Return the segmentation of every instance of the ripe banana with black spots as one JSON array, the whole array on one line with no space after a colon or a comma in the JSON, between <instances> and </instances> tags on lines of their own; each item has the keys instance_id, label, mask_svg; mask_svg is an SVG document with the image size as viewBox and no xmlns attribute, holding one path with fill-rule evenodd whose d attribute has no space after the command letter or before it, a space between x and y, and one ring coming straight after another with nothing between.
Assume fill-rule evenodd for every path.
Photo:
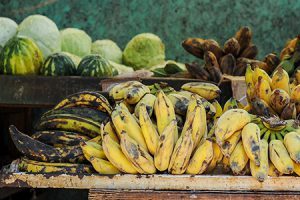
<instances>
[{"instance_id":1,"label":"ripe banana with black spots","mask_svg":"<svg viewBox=\"0 0 300 200\"><path fill-rule=\"evenodd\" d=\"M229 160L230 166L231 169L234 174L239 175L243 170L245 168L247 164L249 159L244 149L244 147L242 141L240 141L236 146L231 155L230 156Z\"/></svg>"},{"instance_id":2,"label":"ripe banana with black spots","mask_svg":"<svg viewBox=\"0 0 300 200\"><path fill-rule=\"evenodd\" d=\"M247 123L242 130L242 140L245 152L246 152L248 158L256 164L254 165L260 166L260 128L254 123Z\"/></svg>"},{"instance_id":3,"label":"ripe banana with black spots","mask_svg":"<svg viewBox=\"0 0 300 200\"><path fill-rule=\"evenodd\" d=\"M89 156L102 159L106 159L106 157L104 153L103 149L101 145L95 142L88 141L86 142L82 141L80 144L80 145L82 149L84 154L87 152L89 154L84 156L87 158L87 156Z\"/></svg>"},{"instance_id":4,"label":"ripe banana with black spots","mask_svg":"<svg viewBox=\"0 0 300 200\"><path fill-rule=\"evenodd\" d=\"M126 82L122 82L117 84L113 86L112 87L109 91L109 96L113 98L116 101L123 100L125 99L125 95L129 88L130 88L143 85L143 84L137 81L128 81Z\"/></svg>"},{"instance_id":5,"label":"ripe banana with black spots","mask_svg":"<svg viewBox=\"0 0 300 200\"><path fill-rule=\"evenodd\" d=\"M271 85L272 87L272 80L269 76L264 70L259 68L260 67L255 67L252 75L252 80L254 85L255 87L255 85L258 81L259 77L262 77L262 79L268 82L270 86Z\"/></svg>"},{"instance_id":6,"label":"ripe banana with black spots","mask_svg":"<svg viewBox=\"0 0 300 200\"><path fill-rule=\"evenodd\" d=\"M294 161L295 162L299 164L300 162L300 133L294 132L288 132L284 137L284 144L290 156Z\"/></svg>"},{"instance_id":7,"label":"ripe banana with black spots","mask_svg":"<svg viewBox=\"0 0 300 200\"><path fill-rule=\"evenodd\" d=\"M219 102L217 100L213 100L212 103L212 104L214 107L216 111L216 113L213 118L215 120L219 119L219 118L223 113L223 109Z\"/></svg>"},{"instance_id":8,"label":"ripe banana with black spots","mask_svg":"<svg viewBox=\"0 0 300 200\"><path fill-rule=\"evenodd\" d=\"M283 173L279 172L270 160L269 161L269 165L268 176L274 177L278 177L283 175Z\"/></svg>"},{"instance_id":9,"label":"ripe banana with black spots","mask_svg":"<svg viewBox=\"0 0 300 200\"><path fill-rule=\"evenodd\" d=\"M278 171L284 174L290 174L292 173L294 169L293 162L289 155L289 154L284 145L282 141L278 140L274 139L276 140L271 140L269 144L269 151L270 159Z\"/></svg>"},{"instance_id":10,"label":"ripe banana with black spots","mask_svg":"<svg viewBox=\"0 0 300 200\"><path fill-rule=\"evenodd\" d=\"M250 165L251 175L259 181L261 182L265 181L268 176L269 168L268 150L268 142L265 140L260 140L260 164L258 167L255 162L255 161L250 160Z\"/></svg>"},{"instance_id":11,"label":"ripe banana with black spots","mask_svg":"<svg viewBox=\"0 0 300 200\"><path fill-rule=\"evenodd\" d=\"M214 85L215 84L200 82L190 82L190 83L183 84L181 88L184 90L189 91L195 93L208 100L212 100L219 97L221 93L221 91L218 86Z\"/></svg>"},{"instance_id":12,"label":"ripe banana with black spots","mask_svg":"<svg viewBox=\"0 0 300 200\"><path fill-rule=\"evenodd\" d=\"M104 126L104 132L108 133L111 138L112 139L116 142L119 143L119 139L117 135L114 126L113 128L113 123L110 121L108 121Z\"/></svg>"},{"instance_id":13,"label":"ripe banana with black spots","mask_svg":"<svg viewBox=\"0 0 300 200\"><path fill-rule=\"evenodd\" d=\"M102 95L98 92L87 91L83 91L71 95L57 104L54 108L55 110L57 109L75 107L87 107L94 108L94 109L109 113L111 113L112 109L107 99Z\"/></svg>"},{"instance_id":14,"label":"ripe banana with black spots","mask_svg":"<svg viewBox=\"0 0 300 200\"><path fill-rule=\"evenodd\" d=\"M206 173L212 172L215 168L217 164L221 162L223 158L223 153L222 155L221 149L217 143L213 141L213 145L212 143L213 149L213 157L209 165L206 170Z\"/></svg>"},{"instance_id":15,"label":"ripe banana with black spots","mask_svg":"<svg viewBox=\"0 0 300 200\"><path fill-rule=\"evenodd\" d=\"M270 83L269 85L268 81L264 80L262 76L259 76L257 81L255 85L255 93L256 97L257 97L263 100L268 104L270 103L271 90Z\"/></svg>"},{"instance_id":16,"label":"ripe banana with black spots","mask_svg":"<svg viewBox=\"0 0 300 200\"><path fill-rule=\"evenodd\" d=\"M154 103L156 99L156 96L152 94L145 94L145 95L136 105L134 111L136 117L139 117L140 107L142 104L146 105L147 112L150 117L152 116L153 111L154 107Z\"/></svg>"},{"instance_id":17,"label":"ripe banana with black spots","mask_svg":"<svg viewBox=\"0 0 300 200\"><path fill-rule=\"evenodd\" d=\"M122 151L126 157L130 160L134 167L139 173L144 174L152 174L156 172L156 168L155 168L153 159L146 149L145 149L140 145L125 132L127 131L122 131L121 133L120 144Z\"/></svg>"},{"instance_id":18,"label":"ripe banana with black spots","mask_svg":"<svg viewBox=\"0 0 300 200\"><path fill-rule=\"evenodd\" d=\"M281 89L285 91L288 94L290 94L289 80L289 76L287 72L281 67L278 67L273 74L272 79L271 87L273 90L277 89Z\"/></svg>"},{"instance_id":19,"label":"ripe banana with black spots","mask_svg":"<svg viewBox=\"0 0 300 200\"><path fill-rule=\"evenodd\" d=\"M189 102L190 99L180 94L174 93L169 93L171 94L167 94L169 95L167 96L172 103L175 110L175 113L181 115L186 115L187 109Z\"/></svg>"},{"instance_id":20,"label":"ripe banana with black spots","mask_svg":"<svg viewBox=\"0 0 300 200\"><path fill-rule=\"evenodd\" d=\"M295 86L291 92L291 96L290 96L292 101L295 102L297 113L298 115L300 111L300 84L296 86L296 88Z\"/></svg>"},{"instance_id":21,"label":"ripe banana with black spots","mask_svg":"<svg viewBox=\"0 0 300 200\"><path fill-rule=\"evenodd\" d=\"M239 109L237 108L242 109L244 107L238 100L232 97L229 99L228 99L224 105L223 110L223 112L226 112L227 110L234 109Z\"/></svg>"},{"instance_id":22,"label":"ripe banana with black spots","mask_svg":"<svg viewBox=\"0 0 300 200\"><path fill-rule=\"evenodd\" d=\"M296 119L297 115L296 103L292 102L289 103L289 104L285 106L285 107L282 111L281 115L280 116L281 119L285 120L292 119Z\"/></svg>"},{"instance_id":23,"label":"ripe banana with black spots","mask_svg":"<svg viewBox=\"0 0 300 200\"><path fill-rule=\"evenodd\" d=\"M172 120L165 128L161 134L159 140L156 152L154 156L154 163L156 168L160 171L164 171L168 169L170 160L173 152L174 147L176 143L174 136L174 131L177 131L177 124L176 120Z\"/></svg>"},{"instance_id":24,"label":"ripe banana with black spots","mask_svg":"<svg viewBox=\"0 0 300 200\"><path fill-rule=\"evenodd\" d=\"M230 157L231 154L235 148L241 137L241 130L237 130L239 131L234 132L230 137L221 143L219 144L222 154L227 157Z\"/></svg>"},{"instance_id":25,"label":"ripe banana with black spots","mask_svg":"<svg viewBox=\"0 0 300 200\"><path fill-rule=\"evenodd\" d=\"M146 86L142 84L142 85L137 86L128 88L128 89L125 94L125 101L130 104L135 104L139 102L145 94L149 94L150 93L150 89Z\"/></svg>"},{"instance_id":26,"label":"ripe banana with black spots","mask_svg":"<svg viewBox=\"0 0 300 200\"><path fill-rule=\"evenodd\" d=\"M190 160L189 164L186 170L186 173L189 174L201 174L205 172L208 167L214 156L213 147L212 141L207 139L201 144L197 147L193 155Z\"/></svg>"},{"instance_id":27,"label":"ripe banana with black spots","mask_svg":"<svg viewBox=\"0 0 300 200\"><path fill-rule=\"evenodd\" d=\"M269 104L276 112L280 114L283 110L290 102L290 97L288 93L284 90L278 88L273 90L270 96Z\"/></svg>"},{"instance_id":28,"label":"ripe banana with black spots","mask_svg":"<svg viewBox=\"0 0 300 200\"><path fill-rule=\"evenodd\" d=\"M261 116L270 117L274 115L277 115L276 111L273 110L272 107L271 107L262 99L255 97L252 99L251 100L251 105L250 103L253 112L257 115Z\"/></svg>"}]
</instances>

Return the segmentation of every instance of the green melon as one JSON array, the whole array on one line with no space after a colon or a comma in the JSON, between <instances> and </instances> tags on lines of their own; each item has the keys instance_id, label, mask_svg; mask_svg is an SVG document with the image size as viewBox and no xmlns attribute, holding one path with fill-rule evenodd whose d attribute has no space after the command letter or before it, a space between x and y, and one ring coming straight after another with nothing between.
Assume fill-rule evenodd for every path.
<instances>
[{"instance_id":1,"label":"green melon","mask_svg":"<svg viewBox=\"0 0 300 200\"><path fill-rule=\"evenodd\" d=\"M42 67L41 68L41 74L47 76L66 76L75 75L76 71L76 67L70 57L65 54L61 53L55 53L51 55L45 60L45 61Z\"/></svg>"},{"instance_id":2,"label":"green melon","mask_svg":"<svg viewBox=\"0 0 300 200\"><path fill-rule=\"evenodd\" d=\"M23 75L38 74L43 62L43 56L41 51L32 39L21 37L15 37L10 40L7 43L3 48L0 55L0 74L4 74Z\"/></svg>"},{"instance_id":3,"label":"green melon","mask_svg":"<svg viewBox=\"0 0 300 200\"><path fill-rule=\"evenodd\" d=\"M77 74L81 76L85 76L102 77L109 77L115 75L115 71L116 71L113 67L109 62L108 60L101 56L97 54L93 54L84 57L79 64L78 68L77 69Z\"/></svg>"}]
</instances>

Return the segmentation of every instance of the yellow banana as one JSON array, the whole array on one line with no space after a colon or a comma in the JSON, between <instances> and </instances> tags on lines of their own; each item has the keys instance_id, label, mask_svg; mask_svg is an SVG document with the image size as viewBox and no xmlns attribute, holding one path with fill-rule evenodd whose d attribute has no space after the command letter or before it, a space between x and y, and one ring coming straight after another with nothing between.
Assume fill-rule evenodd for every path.
<instances>
[{"instance_id":1,"label":"yellow banana","mask_svg":"<svg viewBox=\"0 0 300 200\"><path fill-rule=\"evenodd\" d=\"M255 87L253 86L247 86L246 91L246 95L248 104L251 105L252 100L255 96Z\"/></svg>"},{"instance_id":2,"label":"yellow banana","mask_svg":"<svg viewBox=\"0 0 300 200\"><path fill-rule=\"evenodd\" d=\"M247 66L247 67L245 75L245 80L247 87L254 87L253 78L254 71L252 69L250 64L248 65Z\"/></svg>"},{"instance_id":3,"label":"yellow banana","mask_svg":"<svg viewBox=\"0 0 300 200\"><path fill-rule=\"evenodd\" d=\"M240 141L236 146L229 158L230 167L233 173L238 175L239 174L241 173L246 166L248 162L249 159L244 149L244 147L242 141Z\"/></svg>"},{"instance_id":4,"label":"yellow banana","mask_svg":"<svg viewBox=\"0 0 300 200\"><path fill-rule=\"evenodd\" d=\"M227 139L235 132L242 129L243 127L251 121L251 117L248 113L248 112L242 109L232 109L227 111L219 118L219 119L216 124L215 133L216 139L218 144L221 144Z\"/></svg>"},{"instance_id":5,"label":"yellow banana","mask_svg":"<svg viewBox=\"0 0 300 200\"><path fill-rule=\"evenodd\" d=\"M149 116L151 117L153 112L154 107L154 103L156 99L156 96L152 94L145 94L145 95L136 105L134 111L136 117L139 117L139 113L141 104L147 105L146 106L146 108Z\"/></svg>"},{"instance_id":6,"label":"yellow banana","mask_svg":"<svg viewBox=\"0 0 300 200\"><path fill-rule=\"evenodd\" d=\"M139 120L143 136L144 136L149 152L153 155L155 154L157 147L159 139L159 136L157 131L151 120L149 115L147 111L146 105L142 103L140 106L139 111Z\"/></svg>"},{"instance_id":7,"label":"yellow banana","mask_svg":"<svg viewBox=\"0 0 300 200\"><path fill-rule=\"evenodd\" d=\"M162 90L157 93L157 97L154 104L154 109L157 122L158 132L161 135L165 128L169 125L172 120L176 120L175 111L171 101L168 98L164 93ZM174 141L177 141L178 137L178 131L174 131L173 136L174 134Z\"/></svg>"},{"instance_id":8,"label":"yellow banana","mask_svg":"<svg viewBox=\"0 0 300 200\"><path fill-rule=\"evenodd\" d=\"M120 137L122 131L126 131L132 139L136 140L144 149L147 149L147 146L140 127L139 125L131 113L129 113L129 111L117 105L113 111L111 115L112 121L117 132Z\"/></svg>"},{"instance_id":9,"label":"yellow banana","mask_svg":"<svg viewBox=\"0 0 300 200\"><path fill-rule=\"evenodd\" d=\"M252 105L248 104L246 106L245 105L243 109L248 112L250 112L251 108L251 106Z\"/></svg>"},{"instance_id":10,"label":"yellow banana","mask_svg":"<svg viewBox=\"0 0 300 200\"><path fill-rule=\"evenodd\" d=\"M150 154L133 139L125 132L127 131L122 131L121 135L120 144L122 151L127 158L128 159L129 159L137 171L142 174L152 174L156 172L156 168L155 168L153 159Z\"/></svg>"},{"instance_id":11,"label":"yellow banana","mask_svg":"<svg viewBox=\"0 0 300 200\"><path fill-rule=\"evenodd\" d=\"M223 156L222 163L223 169L225 173L228 173L230 170L230 157Z\"/></svg>"},{"instance_id":12,"label":"yellow banana","mask_svg":"<svg viewBox=\"0 0 300 200\"><path fill-rule=\"evenodd\" d=\"M294 173L296 173L299 177L300 175L300 164L299 163L295 163L294 161Z\"/></svg>"},{"instance_id":13,"label":"yellow banana","mask_svg":"<svg viewBox=\"0 0 300 200\"><path fill-rule=\"evenodd\" d=\"M290 94L289 80L289 76L287 72L281 67L279 67L273 74L272 78L272 82L271 86L272 90L278 89L282 89L283 90L289 94Z\"/></svg>"},{"instance_id":14,"label":"yellow banana","mask_svg":"<svg viewBox=\"0 0 300 200\"><path fill-rule=\"evenodd\" d=\"M100 135L98 136L93 138L87 141L91 142L94 142L98 144L102 144L102 136Z\"/></svg>"},{"instance_id":15,"label":"yellow banana","mask_svg":"<svg viewBox=\"0 0 300 200\"><path fill-rule=\"evenodd\" d=\"M128 81L126 82L119 83L113 86L109 91L109 96L113 98L115 101L119 100L123 100L128 89L133 87L140 86L143 84L137 81Z\"/></svg>"},{"instance_id":16,"label":"yellow banana","mask_svg":"<svg viewBox=\"0 0 300 200\"><path fill-rule=\"evenodd\" d=\"M240 108L241 109L244 107L238 100L232 97L231 98L227 100L223 108L223 112L226 112L227 110Z\"/></svg>"},{"instance_id":17,"label":"yellow banana","mask_svg":"<svg viewBox=\"0 0 300 200\"><path fill-rule=\"evenodd\" d=\"M293 162L289 155L288 151L286 149L282 141L278 140L271 140L269 144L269 151L270 159L278 171L284 174L291 174L293 171Z\"/></svg>"},{"instance_id":18,"label":"yellow banana","mask_svg":"<svg viewBox=\"0 0 300 200\"><path fill-rule=\"evenodd\" d=\"M146 86L142 84L142 85L137 86L128 88L128 89L125 94L125 101L130 104L135 104L139 102L145 94L146 94L150 93L150 89Z\"/></svg>"},{"instance_id":19,"label":"yellow banana","mask_svg":"<svg viewBox=\"0 0 300 200\"><path fill-rule=\"evenodd\" d=\"M134 111L134 107L135 109L134 105L129 104L127 101L124 100L118 103L118 105L119 105L125 109L126 109L131 113L135 112Z\"/></svg>"},{"instance_id":20,"label":"yellow banana","mask_svg":"<svg viewBox=\"0 0 300 200\"><path fill-rule=\"evenodd\" d=\"M156 152L154 156L154 163L156 168L160 171L164 171L168 169L170 160L173 152L174 147L176 142L174 136L174 131L177 131L177 124L176 120L172 120L166 127L162 133L160 135L159 141Z\"/></svg>"},{"instance_id":21,"label":"yellow banana","mask_svg":"<svg viewBox=\"0 0 300 200\"><path fill-rule=\"evenodd\" d=\"M260 67L255 67L254 70L252 77L253 79L252 78L254 86L256 86L254 85L258 82L258 78L261 76L263 80L267 81L269 84L270 86L272 82L272 80L269 76L264 70L259 68Z\"/></svg>"},{"instance_id":22,"label":"yellow banana","mask_svg":"<svg viewBox=\"0 0 300 200\"><path fill-rule=\"evenodd\" d=\"M229 157L230 157L231 154L235 148L241 137L241 131L243 130L239 130L239 131L234 132L231 136L220 144L219 143L221 151L224 156Z\"/></svg>"},{"instance_id":23,"label":"yellow banana","mask_svg":"<svg viewBox=\"0 0 300 200\"><path fill-rule=\"evenodd\" d=\"M296 105L297 115L300 111L300 84L298 85L292 90L291 95L291 100L295 102Z\"/></svg>"},{"instance_id":24,"label":"yellow banana","mask_svg":"<svg viewBox=\"0 0 300 200\"><path fill-rule=\"evenodd\" d=\"M175 110L175 113L177 114L184 115L182 116L186 115L187 109L189 102L189 98L187 98L184 96L180 94L175 93L171 93L167 96L172 103Z\"/></svg>"},{"instance_id":25,"label":"yellow banana","mask_svg":"<svg viewBox=\"0 0 300 200\"><path fill-rule=\"evenodd\" d=\"M290 84L290 91L294 91L293 90L298 84L297 80L295 78ZM300 72L300 71L299 70L299 72ZM299 73L299 75L300 75L300 74Z\"/></svg>"},{"instance_id":26,"label":"yellow banana","mask_svg":"<svg viewBox=\"0 0 300 200\"><path fill-rule=\"evenodd\" d=\"M190 160L189 164L187 168L186 173L191 174L201 174L205 172L213 158L214 154L213 149L213 145L212 141L208 140L206 140L196 148L195 152Z\"/></svg>"},{"instance_id":27,"label":"yellow banana","mask_svg":"<svg viewBox=\"0 0 300 200\"><path fill-rule=\"evenodd\" d=\"M269 166L268 151L268 142L265 140L260 140L260 166L257 166L255 162L251 160L250 161L250 165L251 175L259 181L262 182L268 177Z\"/></svg>"},{"instance_id":28,"label":"yellow banana","mask_svg":"<svg viewBox=\"0 0 300 200\"><path fill-rule=\"evenodd\" d=\"M108 133L111 138L112 139L116 142L119 143L119 139L117 135L118 134L116 134L111 121L110 121L106 123L104 127L104 132Z\"/></svg>"},{"instance_id":29,"label":"yellow banana","mask_svg":"<svg viewBox=\"0 0 300 200\"><path fill-rule=\"evenodd\" d=\"M295 162L299 164L300 162L300 134L296 132L288 132L284 137L284 144L290 156L294 161Z\"/></svg>"},{"instance_id":30,"label":"yellow banana","mask_svg":"<svg viewBox=\"0 0 300 200\"><path fill-rule=\"evenodd\" d=\"M194 93L195 95L195 93L184 90L181 90L176 93L186 97L189 101Z\"/></svg>"},{"instance_id":31,"label":"yellow banana","mask_svg":"<svg viewBox=\"0 0 300 200\"><path fill-rule=\"evenodd\" d=\"M290 100L289 94L284 90L280 89L274 89L271 94L270 97L270 104L269 104L277 113L281 113L284 108L289 104Z\"/></svg>"},{"instance_id":32,"label":"yellow banana","mask_svg":"<svg viewBox=\"0 0 300 200\"><path fill-rule=\"evenodd\" d=\"M121 171L125 173L135 174L138 173L136 169L135 169L133 165L126 157L122 151L120 146L119 143L115 142L110 136L107 132L103 132L102 137L103 139L102 144L104 152L108 160L116 167Z\"/></svg>"},{"instance_id":33,"label":"yellow banana","mask_svg":"<svg viewBox=\"0 0 300 200\"><path fill-rule=\"evenodd\" d=\"M190 83L183 84L181 88L184 90L189 91L195 93L208 100L212 100L218 97L221 93L221 91L218 86L215 85L210 83L200 82L190 82Z\"/></svg>"},{"instance_id":34,"label":"yellow banana","mask_svg":"<svg viewBox=\"0 0 300 200\"><path fill-rule=\"evenodd\" d=\"M88 160L88 156L102 159L106 159L106 157L104 153L103 149L101 145L96 143L97 142L92 142L88 141L86 142L82 141L80 144L80 145L82 149L84 154L85 154L86 151L88 154L83 156L85 156Z\"/></svg>"},{"instance_id":35,"label":"yellow banana","mask_svg":"<svg viewBox=\"0 0 300 200\"><path fill-rule=\"evenodd\" d=\"M219 102L217 100L213 100L212 103L212 104L214 107L216 111L216 114L214 116L214 120L220 119L219 118L223 113L223 109Z\"/></svg>"},{"instance_id":36,"label":"yellow banana","mask_svg":"<svg viewBox=\"0 0 300 200\"><path fill-rule=\"evenodd\" d=\"M255 92L257 97L265 101L265 102L269 104L270 102L270 96L272 91L271 90L270 84L265 80L264 80L262 76L259 76L257 81L255 85Z\"/></svg>"},{"instance_id":37,"label":"yellow banana","mask_svg":"<svg viewBox=\"0 0 300 200\"><path fill-rule=\"evenodd\" d=\"M269 161L269 165L268 176L274 177L278 177L283 175L283 173L279 172L276 168L271 161Z\"/></svg>"},{"instance_id":38,"label":"yellow banana","mask_svg":"<svg viewBox=\"0 0 300 200\"><path fill-rule=\"evenodd\" d=\"M182 174L185 172L189 162L193 149L194 142L193 141L192 134L192 130L191 128L186 131L186 132L182 134L176 143L176 144L173 151L168 169L169 173L174 174Z\"/></svg>"},{"instance_id":39,"label":"yellow banana","mask_svg":"<svg viewBox=\"0 0 300 200\"><path fill-rule=\"evenodd\" d=\"M206 170L206 173L212 172L215 168L218 163L222 161L223 155L219 146L216 142L213 142L212 147L213 145L213 157L209 165Z\"/></svg>"},{"instance_id":40,"label":"yellow banana","mask_svg":"<svg viewBox=\"0 0 300 200\"><path fill-rule=\"evenodd\" d=\"M215 116L216 112L216 110L214 106L208 101L204 98L196 94L192 94L190 99L187 110L187 115L193 111L196 106L202 104L204 106L206 113L206 117L207 119L211 119Z\"/></svg>"},{"instance_id":41,"label":"yellow banana","mask_svg":"<svg viewBox=\"0 0 300 200\"><path fill-rule=\"evenodd\" d=\"M255 163L255 165L259 166L260 164L260 129L257 124L252 123L248 123L242 130L242 140L245 152L246 152L248 158Z\"/></svg>"}]
</instances>

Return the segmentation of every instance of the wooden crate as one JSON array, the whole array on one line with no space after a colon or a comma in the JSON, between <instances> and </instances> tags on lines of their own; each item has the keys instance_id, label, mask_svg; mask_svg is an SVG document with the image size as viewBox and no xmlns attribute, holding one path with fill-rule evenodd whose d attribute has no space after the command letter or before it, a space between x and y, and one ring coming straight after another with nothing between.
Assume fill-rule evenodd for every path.
<instances>
[{"instance_id":1,"label":"wooden crate","mask_svg":"<svg viewBox=\"0 0 300 200\"><path fill-rule=\"evenodd\" d=\"M225 80L226 80L230 81L232 93L232 97L233 97L238 100L239 100L245 105L247 104L246 97L246 91L247 87L245 81L245 77L243 76L236 76L224 75Z\"/></svg>"}]
</instances>

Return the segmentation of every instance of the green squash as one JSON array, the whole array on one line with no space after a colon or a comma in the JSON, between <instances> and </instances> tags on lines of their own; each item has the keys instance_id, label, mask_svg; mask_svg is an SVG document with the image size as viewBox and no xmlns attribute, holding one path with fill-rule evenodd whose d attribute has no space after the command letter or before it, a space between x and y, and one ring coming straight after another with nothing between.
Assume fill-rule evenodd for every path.
<instances>
[{"instance_id":1,"label":"green squash","mask_svg":"<svg viewBox=\"0 0 300 200\"><path fill-rule=\"evenodd\" d=\"M76 67L74 63L71 59L70 57L65 54L61 53L55 53L51 55L45 60L45 61L42 67L41 68L41 74L47 76L66 76L75 75L76 73Z\"/></svg>"},{"instance_id":2,"label":"green squash","mask_svg":"<svg viewBox=\"0 0 300 200\"><path fill-rule=\"evenodd\" d=\"M115 75L116 71L113 66L109 63L109 61L100 55L96 54L91 54L93 55L90 55L83 57L77 69L77 75L84 76L103 77L110 77L114 75Z\"/></svg>"},{"instance_id":3,"label":"green squash","mask_svg":"<svg viewBox=\"0 0 300 200\"><path fill-rule=\"evenodd\" d=\"M38 74L43 62L43 56L41 51L32 39L21 37L14 37L6 43L1 52L0 57L0 74L24 75Z\"/></svg>"}]
</instances>

